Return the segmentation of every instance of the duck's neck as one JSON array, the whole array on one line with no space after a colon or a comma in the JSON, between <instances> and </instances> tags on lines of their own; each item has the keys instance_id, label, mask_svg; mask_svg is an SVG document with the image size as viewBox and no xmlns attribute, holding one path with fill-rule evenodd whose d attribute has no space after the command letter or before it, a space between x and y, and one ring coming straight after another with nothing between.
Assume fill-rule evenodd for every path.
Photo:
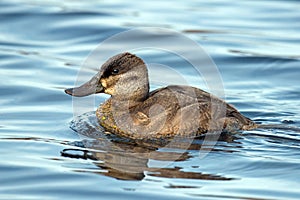
<instances>
[{"instance_id":1,"label":"duck's neck","mask_svg":"<svg viewBox=\"0 0 300 200\"><path fill-rule=\"evenodd\" d=\"M144 88L139 88L138 90L131 93L127 95L113 95L109 100L112 107L114 107L114 109L123 110L127 110L132 108L142 103L148 98L149 94L149 84L146 84L142 87Z\"/></svg>"}]
</instances>

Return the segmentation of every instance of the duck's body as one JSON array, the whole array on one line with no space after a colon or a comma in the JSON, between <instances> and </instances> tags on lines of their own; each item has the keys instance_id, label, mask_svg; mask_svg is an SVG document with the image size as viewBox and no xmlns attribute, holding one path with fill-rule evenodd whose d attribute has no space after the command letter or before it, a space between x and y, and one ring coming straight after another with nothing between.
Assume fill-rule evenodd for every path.
<instances>
[{"instance_id":1,"label":"duck's body","mask_svg":"<svg viewBox=\"0 0 300 200\"><path fill-rule=\"evenodd\" d=\"M101 125L108 131L114 134L135 139L156 138L167 138L175 136L198 136L207 132L220 130L225 131L232 131L252 129L258 127L255 123L241 114L232 106L220 99L204 91L194 87L173 85L155 90L149 93L149 86L147 68L143 61L138 57L129 53L123 53L110 58L102 67L100 71L92 80L78 88L71 89L67 89L66 93L76 96L84 96L93 93L104 92L112 96L95 111Z\"/></svg>"}]
</instances>

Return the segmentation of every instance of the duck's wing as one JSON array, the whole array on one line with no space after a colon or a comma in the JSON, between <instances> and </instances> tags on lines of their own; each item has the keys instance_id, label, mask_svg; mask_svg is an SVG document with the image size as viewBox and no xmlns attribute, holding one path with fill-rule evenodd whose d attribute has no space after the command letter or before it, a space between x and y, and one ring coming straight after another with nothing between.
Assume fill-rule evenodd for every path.
<instances>
[{"instance_id":1,"label":"duck's wing","mask_svg":"<svg viewBox=\"0 0 300 200\"><path fill-rule=\"evenodd\" d=\"M206 117L202 116L204 120L204 118L211 118L206 114L210 112L212 104L217 104L217 106L226 106L226 118L234 118L238 120L241 124L247 125L252 122L250 119L244 116L233 106L227 103L223 100L201 89L189 86L171 85L164 88L157 89L150 93L149 98L153 97L165 95L166 99L166 104L171 104L177 101L177 106L182 107L190 106L196 102L199 104L199 111L208 116ZM179 106L178 104L179 101Z\"/></svg>"},{"instance_id":2,"label":"duck's wing","mask_svg":"<svg viewBox=\"0 0 300 200\"><path fill-rule=\"evenodd\" d=\"M228 104L227 103L226 117L232 117L238 119L243 125L247 125L252 122L251 119L248 118L243 115L235 108L232 105Z\"/></svg>"}]
</instances>

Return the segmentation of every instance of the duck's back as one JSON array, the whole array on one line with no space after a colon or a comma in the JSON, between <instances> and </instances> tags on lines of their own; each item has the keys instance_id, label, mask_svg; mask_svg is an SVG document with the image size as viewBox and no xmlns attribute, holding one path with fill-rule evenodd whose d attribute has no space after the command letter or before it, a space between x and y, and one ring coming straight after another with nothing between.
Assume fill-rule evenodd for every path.
<instances>
[{"instance_id":1,"label":"duck's back","mask_svg":"<svg viewBox=\"0 0 300 200\"><path fill-rule=\"evenodd\" d=\"M221 129L224 131L233 131L251 128L256 125L252 121L241 114L235 108L224 101L200 89L188 86L182 86L172 85L167 87L161 88L150 92L149 97L141 104L134 109L134 113L141 113L150 119L145 126L151 130L157 130L156 134L164 136L162 137L176 135L199 135L207 132Z\"/></svg>"}]
</instances>

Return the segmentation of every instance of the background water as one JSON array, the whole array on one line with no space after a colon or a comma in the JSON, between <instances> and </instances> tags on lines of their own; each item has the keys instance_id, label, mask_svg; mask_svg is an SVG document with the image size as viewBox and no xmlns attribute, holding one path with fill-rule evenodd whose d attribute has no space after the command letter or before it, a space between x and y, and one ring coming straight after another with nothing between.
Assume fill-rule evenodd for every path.
<instances>
[{"instance_id":1,"label":"background water","mask_svg":"<svg viewBox=\"0 0 300 200\"><path fill-rule=\"evenodd\" d=\"M0 5L0 39L1 75L0 96L0 199L60 199L64 198L115 199L184 199L228 199L299 199L300 155L300 133L292 130L257 130L244 132L231 137L222 138L205 158L199 158L199 145L195 144L188 149L151 150L126 144L116 147L143 153L148 156L137 158L119 154L119 150L114 149L104 140L83 139L69 127L73 118L72 99L63 92L64 88L73 86L81 64L88 55L100 42L116 33L140 26L169 28L178 31L195 40L208 52L217 65L222 77L227 101L234 105L246 116L263 123L285 123L300 128L300 83L299 79L300 71L300 23L300 2L295 0L235 1L216 0L212 1L151 1L147 2L135 1L106 1L94 0L85 3L81 1L37 1L25 0L15 1L1 0ZM190 81L194 75L187 72L169 55L148 52L143 54L144 59L166 64L182 71ZM157 167L157 163L171 160L179 154L180 158L161 169ZM102 102L108 96L100 96L98 100ZM201 87L200 83L191 81L193 85ZM89 115L84 120L93 121ZM152 74L151 79L159 79ZM142 38L136 38L136 43ZM157 86L153 83L152 88Z\"/></svg>"}]
</instances>

